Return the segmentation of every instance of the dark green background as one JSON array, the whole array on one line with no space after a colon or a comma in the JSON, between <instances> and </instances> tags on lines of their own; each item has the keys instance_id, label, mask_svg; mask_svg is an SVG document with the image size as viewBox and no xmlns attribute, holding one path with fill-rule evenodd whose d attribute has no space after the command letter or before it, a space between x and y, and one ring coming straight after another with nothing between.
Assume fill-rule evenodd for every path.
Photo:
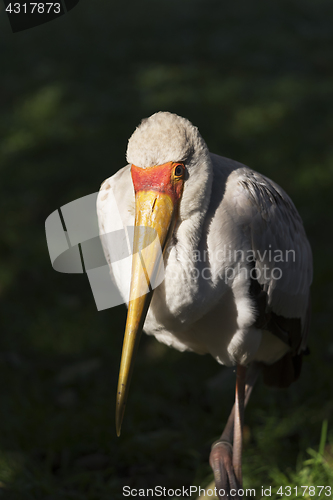
<instances>
[{"instance_id":1,"label":"dark green background","mask_svg":"<svg viewBox=\"0 0 333 500\"><path fill-rule=\"evenodd\" d=\"M332 415L333 411L332 270L333 126L333 5L330 0L274 1L151 0L118 2L104 0L82 1L67 16L31 30L12 35L2 3L0 7L0 151L1 248L0 279L1 335L0 340L0 499L122 499L122 485L135 487L207 485L212 478L208 462L210 446L222 430L233 401L234 375L207 356L178 353L144 336L141 343L121 438L116 439L114 419L115 396L126 310L122 307L97 313L86 276L58 274L51 268L43 226L48 215L63 204L98 190L102 181L124 165L127 140L142 118L163 109L185 116L198 126L211 151L244 163L274 179L291 195L304 221L314 254L313 315L310 342L311 355L305 359L301 379L287 391L271 390L259 383L247 410L245 421L244 477L246 487L290 485L333 485ZM328 419L328 439L317 456L323 420Z\"/></svg>"}]
</instances>

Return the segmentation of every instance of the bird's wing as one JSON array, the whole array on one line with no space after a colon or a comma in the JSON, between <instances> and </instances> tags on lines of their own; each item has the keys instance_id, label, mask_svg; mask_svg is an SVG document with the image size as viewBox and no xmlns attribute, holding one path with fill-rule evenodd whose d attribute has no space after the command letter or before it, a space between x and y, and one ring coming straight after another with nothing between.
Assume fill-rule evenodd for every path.
<instances>
[{"instance_id":1,"label":"bird's wing","mask_svg":"<svg viewBox=\"0 0 333 500\"><path fill-rule=\"evenodd\" d=\"M312 279L312 252L301 219L293 203L286 193L276 184L264 176L245 167L235 169L229 176L227 181L224 204L248 242L248 247L253 253L254 260L252 265L256 270L251 285L254 292L259 297L262 291L266 298L266 311L270 311L272 321L269 330L276 329L274 333L283 335L287 331L290 335L288 340L295 353L305 349L309 318L309 290ZM294 329L298 330L294 336L288 330Z\"/></svg>"},{"instance_id":2,"label":"bird's wing","mask_svg":"<svg viewBox=\"0 0 333 500\"><path fill-rule=\"evenodd\" d=\"M134 192L133 185L131 181L130 165L127 165L102 183L97 199L97 213L101 240L105 256L109 265L111 277L117 286L125 302L128 303L131 274L132 252L127 229L134 225Z\"/></svg>"}]
</instances>

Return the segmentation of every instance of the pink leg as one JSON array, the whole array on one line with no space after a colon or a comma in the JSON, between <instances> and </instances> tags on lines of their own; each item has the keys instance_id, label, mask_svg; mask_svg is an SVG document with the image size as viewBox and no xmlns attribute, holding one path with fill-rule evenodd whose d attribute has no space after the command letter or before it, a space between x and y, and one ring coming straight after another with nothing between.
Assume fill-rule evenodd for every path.
<instances>
[{"instance_id":1,"label":"pink leg","mask_svg":"<svg viewBox=\"0 0 333 500\"><path fill-rule=\"evenodd\" d=\"M238 365L236 376L236 389L235 402L224 430L219 440L213 443L210 455L210 464L214 473L215 483L220 499L224 499L230 496L230 489L236 490L242 487L242 470L241 466L242 446L242 434L244 409L247 404L259 372L259 368L255 363L247 370L245 367ZM238 496L233 496L234 500L238 500Z\"/></svg>"},{"instance_id":2,"label":"pink leg","mask_svg":"<svg viewBox=\"0 0 333 500\"><path fill-rule=\"evenodd\" d=\"M237 365L236 380L235 403L234 433L233 446L233 466L238 484L242 487L242 443L243 433L244 411L245 385L246 367L240 366L242 365Z\"/></svg>"}]
</instances>

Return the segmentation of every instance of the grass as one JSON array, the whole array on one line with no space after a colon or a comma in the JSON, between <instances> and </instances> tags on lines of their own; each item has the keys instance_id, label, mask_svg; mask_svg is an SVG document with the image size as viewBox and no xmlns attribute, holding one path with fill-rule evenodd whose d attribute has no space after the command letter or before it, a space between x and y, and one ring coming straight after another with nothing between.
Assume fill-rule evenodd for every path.
<instances>
[{"instance_id":1,"label":"grass","mask_svg":"<svg viewBox=\"0 0 333 500\"><path fill-rule=\"evenodd\" d=\"M333 466L332 443L328 444L326 440L327 438L327 429L328 423L325 419L322 426L321 437L318 451L311 448L307 448L307 455L311 457L302 460L301 456L297 463L295 470L287 470L286 474L276 469L271 471L270 474L274 486L275 484L278 492L280 487L283 493L291 498L296 498L300 496L309 499L315 496L325 496L330 497L332 493L333 475ZM276 499L281 497L276 495Z\"/></svg>"},{"instance_id":2,"label":"grass","mask_svg":"<svg viewBox=\"0 0 333 500\"><path fill-rule=\"evenodd\" d=\"M309 500L314 497L331 497L332 493L333 475L333 463L332 444L327 443L327 435L328 421L324 420L322 426L320 442L317 452L313 447L306 450L306 455L312 458L302 458L302 453L298 457L295 468L289 467L284 471L273 465L262 465L247 471L244 481L244 495L250 497L264 498L265 496L278 500L283 497L287 497L291 499L303 498ZM200 495L200 500L207 498L218 498L212 494L215 484L213 480ZM265 485L251 478L251 474L255 474L260 470L261 475L266 474L267 478Z\"/></svg>"},{"instance_id":3,"label":"grass","mask_svg":"<svg viewBox=\"0 0 333 500\"><path fill-rule=\"evenodd\" d=\"M0 152L2 219L0 245L0 395L0 500L121 499L124 484L134 488L207 486L213 478L207 461L211 443L219 436L233 402L234 373L218 366L210 357L174 351L143 336L121 438L116 438L114 427L115 394L126 312L124 306L97 313L86 276L55 273L50 265L43 226L48 215L63 204L98 190L101 182L125 164L126 141L142 118L162 108L186 116L198 126L211 151L240 161L274 179L291 195L303 219L314 252L313 317L309 343L311 354L305 358L301 379L287 390L269 390L260 381L252 396L245 416L244 483L249 488L271 487L274 492L289 485L295 498L295 486L332 486L333 347L331 330L333 305L330 230L332 222L333 154L331 138L333 106L332 4L327 0L289 0L222 3L214 0L152 1L118 3L96 0L93 6L83 1L67 15L47 25L13 35L2 8L0 12L1 77Z\"/></svg>"}]
</instances>

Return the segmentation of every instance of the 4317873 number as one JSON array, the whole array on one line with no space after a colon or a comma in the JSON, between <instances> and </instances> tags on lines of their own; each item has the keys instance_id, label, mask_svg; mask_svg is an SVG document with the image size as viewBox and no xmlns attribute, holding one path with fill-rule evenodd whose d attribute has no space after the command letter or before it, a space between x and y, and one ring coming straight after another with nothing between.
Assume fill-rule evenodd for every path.
<instances>
[{"instance_id":1,"label":"4317873 number","mask_svg":"<svg viewBox=\"0 0 333 500\"><path fill-rule=\"evenodd\" d=\"M47 2L43 3L41 2L33 3L35 2L20 3L16 2L14 3L9 3L5 10L11 14L21 14L19 13L28 14L51 14L49 13L58 14L61 12L61 7L60 3Z\"/></svg>"},{"instance_id":2,"label":"4317873 number","mask_svg":"<svg viewBox=\"0 0 333 500\"><path fill-rule=\"evenodd\" d=\"M331 486L304 486L296 487L298 486L293 487L289 486L281 486L277 491L277 495L285 496L287 497L292 495L295 496L301 496L320 497L321 495L324 497L331 497L332 493L332 490Z\"/></svg>"}]
</instances>

